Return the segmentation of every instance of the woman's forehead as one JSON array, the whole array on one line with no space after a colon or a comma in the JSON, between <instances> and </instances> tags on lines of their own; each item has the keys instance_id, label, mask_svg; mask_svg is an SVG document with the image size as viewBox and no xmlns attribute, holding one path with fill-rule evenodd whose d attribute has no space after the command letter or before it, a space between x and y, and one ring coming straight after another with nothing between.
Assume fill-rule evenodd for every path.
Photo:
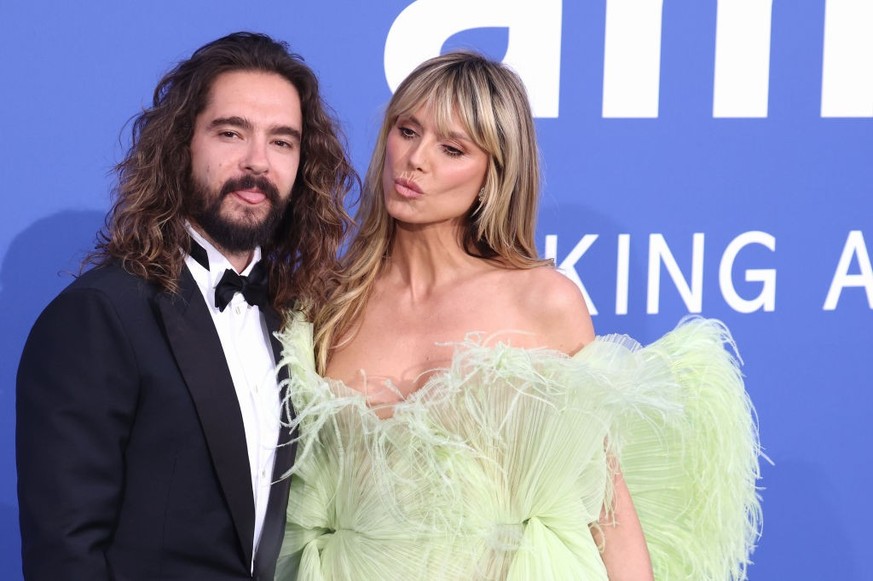
<instances>
[{"instance_id":1,"label":"woman's forehead","mask_svg":"<svg viewBox=\"0 0 873 581\"><path fill-rule=\"evenodd\" d=\"M447 138L456 137L465 138L475 141L476 129L463 113L463 108L456 103L446 98L437 98L437 95L431 95L415 102L397 113L395 121L402 119L413 119L420 123L430 126L441 137Z\"/></svg>"}]
</instances>

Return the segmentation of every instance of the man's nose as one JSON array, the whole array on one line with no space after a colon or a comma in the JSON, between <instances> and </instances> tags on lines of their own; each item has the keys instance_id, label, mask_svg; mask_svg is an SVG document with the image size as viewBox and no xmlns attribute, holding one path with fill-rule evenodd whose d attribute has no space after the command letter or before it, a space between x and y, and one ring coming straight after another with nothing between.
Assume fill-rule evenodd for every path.
<instances>
[{"instance_id":1,"label":"man's nose","mask_svg":"<svg viewBox=\"0 0 873 581\"><path fill-rule=\"evenodd\" d=\"M269 169L269 161L267 155L267 144L258 140L251 140L248 144L242 161L243 169L256 174L266 173Z\"/></svg>"}]
</instances>

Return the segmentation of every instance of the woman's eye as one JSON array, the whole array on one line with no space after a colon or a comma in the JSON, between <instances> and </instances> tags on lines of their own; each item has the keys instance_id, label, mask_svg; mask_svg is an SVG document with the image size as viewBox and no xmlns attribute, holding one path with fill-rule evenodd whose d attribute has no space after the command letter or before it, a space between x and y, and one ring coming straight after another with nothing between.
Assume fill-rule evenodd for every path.
<instances>
[{"instance_id":1,"label":"woman's eye","mask_svg":"<svg viewBox=\"0 0 873 581\"><path fill-rule=\"evenodd\" d=\"M463 151L451 146L445 145L444 144L443 148L446 154L452 157L458 157L463 155Z\"/></svg>"},{"instance_id":2,"label":"woman's eye","mask_svg":"<svg viewBox=\"0 0 873 581\"><path fill-rule=\"evenodd\" d=\"M415 136L415 132L411 129L406 127L398 127L398 130L402 137L409 139Z\"/></svg>"}]
</instances>

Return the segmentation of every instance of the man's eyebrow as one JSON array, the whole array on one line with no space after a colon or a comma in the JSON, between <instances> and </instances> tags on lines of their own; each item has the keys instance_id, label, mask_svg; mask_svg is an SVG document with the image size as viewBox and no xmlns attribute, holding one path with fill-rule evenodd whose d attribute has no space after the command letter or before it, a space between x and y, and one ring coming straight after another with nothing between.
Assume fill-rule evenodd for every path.
<instances>
[{"instance_id":1,"label":"man's eyebrow","mask_svg":"<svg viewBox=\"0 0 873 581\"><path fill-rule=\"evenodd\" d=\"M300 130L293 127L287 126L275 126L271 128L269 133L272 135L279 135L284 136L300 141L302 136Z\"/></svg>"},{"instance_id":2,"label":"man's eyebrow","mask_svg":"<svg viewBox=\"0 0 873 581\"><path fill-rule=\"evenodd\" d=\"M243 129L251 129L252 125L250 121L242 117L236 116L229 117L222 117L212 120L208 127L213 128L221 126L226 126L237 127Z\"/></svg>"},{"instance_id":3,"label":"man's eyebrow","mask_svg":"<svg viewBox=\"0 0 873 581\"><path fill-rule=\"evenodd\" d=\"M253 125L248 119L238 116L231 116L213 119L208 126L211 128L226 126L249 130L253 129ZM270 127L269 134L284 136L301 141L301 134L300 130L290 126L280 125Z\"/></svg>"}]
</instances>

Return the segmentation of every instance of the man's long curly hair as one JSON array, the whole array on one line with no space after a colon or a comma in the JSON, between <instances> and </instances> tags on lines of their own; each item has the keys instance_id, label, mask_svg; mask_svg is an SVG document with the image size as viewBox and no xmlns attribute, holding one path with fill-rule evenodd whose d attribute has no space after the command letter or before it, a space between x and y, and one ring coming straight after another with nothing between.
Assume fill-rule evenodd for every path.
<instances>
[{"instance_id":1,"label":"man's long curly hair","mask_svg":"<svg viewBox=\"0 0 873 581\"><path fill-rule=\"evenodd\" d=\"M233 71L260 71L277 74L288 80L299 92L303 121L300 162L288 206L272 239L261 248L268 267L273 307L284 313L295 305L317 310L326 296L325 282L331 278L337 268L337 252L351 222L343 203L346 195L360 181L348 159L337 123L320 95L317 77L298 55L290 52L287 45L262 34L238 32L204 45L163 77L155 89L152 105L133 120L131 148L115 169L118 175L115 199L89 262L101 265L117 259L126 271L161 286L167 292L176 292L190 240L186 228L186 196L192 196L190 144L196 119L206 106L213 83L220 74Z\"/></svg>"}]
</instances>

